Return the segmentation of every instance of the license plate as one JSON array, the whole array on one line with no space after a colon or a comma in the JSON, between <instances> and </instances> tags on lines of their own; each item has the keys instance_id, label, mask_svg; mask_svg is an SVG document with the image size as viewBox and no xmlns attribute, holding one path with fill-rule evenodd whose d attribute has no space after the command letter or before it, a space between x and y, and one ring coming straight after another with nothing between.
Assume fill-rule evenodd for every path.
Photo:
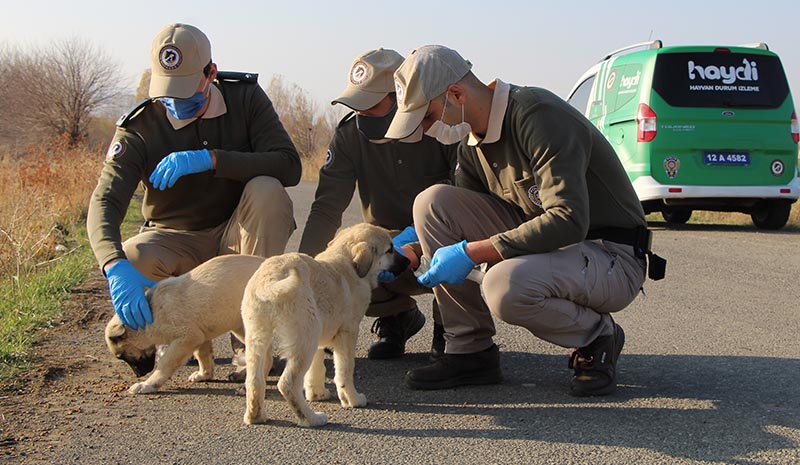
<instances>
[{"instance_id":1,"label":"license plate","mask_svg":"<svg viewBox=\"0 0 800 465\"><path fill-rule=\"evenodd\" d=\"M704 152L704 163L707 165L749 165L750 161L749 152Z\"/></svg>"}]
</instances>

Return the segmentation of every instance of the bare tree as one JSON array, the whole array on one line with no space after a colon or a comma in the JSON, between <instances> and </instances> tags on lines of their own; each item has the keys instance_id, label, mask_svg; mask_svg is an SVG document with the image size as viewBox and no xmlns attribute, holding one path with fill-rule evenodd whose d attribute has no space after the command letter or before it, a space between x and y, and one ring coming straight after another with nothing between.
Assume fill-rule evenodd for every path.
<instances>
[{"instance_id":1,"label":"bare tree","mask_svg":"<svg viewBox=\"0 0 800 465\"><path fill-rule=\"evenodd\" d=\"M318 105L304 89L293 83L286 83L283 77L279 75L274 75L267 86L267 92L285 128L289 134L302 158L311 159L319 152L327 147L335 129L335 123L330 125L329 111L320 112Z\"/></svg>"},{"instance_id":2,"label":"bare tree","mask_svg":"<svg viewBox=\"0 0 800 465\"><path fill-rule=\"evenodd\" d=\"M6 102L10 107L5 119L12 119L15 130L30 134L58 136L66 136L70 145L75 145L85 138L92 115L121 95L122 91L120 68L104 51L83 39L73 38L52 42L48 47L25 50L17 49L6 50L2 55L2 64L6 70L12 70L4 80Z\"/></svg>"}]
</instances>

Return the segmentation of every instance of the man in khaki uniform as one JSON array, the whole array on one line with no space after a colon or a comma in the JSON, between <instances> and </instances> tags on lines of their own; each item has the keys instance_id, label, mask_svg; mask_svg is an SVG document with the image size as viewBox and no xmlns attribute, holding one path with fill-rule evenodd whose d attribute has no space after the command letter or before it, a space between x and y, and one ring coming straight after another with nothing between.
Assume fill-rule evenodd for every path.
<instances>
[{"instance_id":1,"label":"man in khaki uniform","mask_svg":"<svg viewBox=\"0 0 800 465\"><path fill-rule=\"evenodd\" d=\"M413 247L417 240L412 224L412 208L414 199L419 192L436 183L450 183L455 162L456 145L444 146L431 137L424 136L421 129L397 142L383 138L396 109L393 74L404 58L394 50L378 49L360 54L351 64L347 88L331 103L344 105L354 110L342 119L330 144L326 161L320 170L319 183L298 251L312 255L322 251L340 226L343 212L349 204L357 184L364 221L393 230L395 247ZM367 316L377 317L373 326L378 338L369 348L368 357L374 359L396 358L404 354L406 341L423 327L425 319L412 296L432 291L418 283L412 272L408 271L395 279L389 275L373 292ZM437 309L434 302L434 340L431 348L434 355L442 353L444 349L443 331Z\"/></svg>"},{"instance_id":2,"label":"man in khaki uniform","mask_svg":"<svg viewBox=\"0 0 800 465\"><path fill-rule=\"evenodd\" d=\"M609 315L628 306L644 282L649 233L639 201L613 149L591 123L560 98L544 89L511 85L497 80L486 86L471 73L471 64L452 49L440 46L425 46L413 51L395 74L398 109L386 137L403 138L420 126L443 142L461 140L454 186L433 186L416 197L414 219L424 254L432 258L429 270L418 281L433 288L445 326L446 354L432 365L409 371L406 384L415 389L439 389L468 384L500 383L499 351L492 339L496 331L492 317L526 328L536 336L563 347L574 348L569 364L574 370L570 393L582 396L612 393L616 385L616 363L624 343L624 331ZM464 279L478 263L492 264L480 285Z\"/></svg>"},{"instance_id":3,"label":"man in khaki uniform","mask_svg":"<svg viewBox=\"0 0 800 465\"><path fill-rule=\"evenodd\" d=\"M284 188L299 183L301 164L295 147L281 124L269 99L251 75L239 75L237 80L226 80L212 61L210 42L200 30L190 25L169 24L158 33L152 45L150 97L120 119L96 188L91 197L87 221L89 240L99 263L108 280L114 309L124 324L136 329L153 322L143 289L166 277L179 275L217 255L236 253L269 256L282 253L295 226L292 203ZM120 226L134 192L141 183L143 190L142 211L145 221L139 235L121 242Z\"/></svg>"}]
</instances>

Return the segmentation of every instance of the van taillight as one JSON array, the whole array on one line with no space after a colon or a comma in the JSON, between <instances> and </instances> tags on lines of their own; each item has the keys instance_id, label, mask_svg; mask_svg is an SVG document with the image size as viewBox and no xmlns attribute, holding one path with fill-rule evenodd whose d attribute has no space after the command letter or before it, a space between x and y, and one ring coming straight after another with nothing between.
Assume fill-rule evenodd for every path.
<instances>
[{"instance_id":1,"label":"van taillight","mask_svg":"<svg viewBox=\"0 0 800 465\"><path fill-rule=\"evenodd\" d=\"M797 119L796 112L793 112L791 116L791 128L792 138L795 143L800 143L800 124Z\"/></svg>"},{"instance_id":2,"label":"van taillight","mask_svg":"<svg viewBox=\"0 0 800 465\"><path fill-rule=\"evenodd\" d=\"M636 117L638 130L637 133L637 142L648 142L653 140L656 136L657 130L656 115L653 111L647 104L641 103L638 108Z\"/></svg>"}]
</instances>

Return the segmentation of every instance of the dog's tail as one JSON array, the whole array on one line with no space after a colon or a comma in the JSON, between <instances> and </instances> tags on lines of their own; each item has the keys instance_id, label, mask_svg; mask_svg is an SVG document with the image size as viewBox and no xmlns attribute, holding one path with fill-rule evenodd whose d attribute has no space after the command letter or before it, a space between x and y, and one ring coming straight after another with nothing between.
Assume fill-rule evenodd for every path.
<instances>
[{"instance_id":1,"label":"dog's tail","mask_svg":"<svg viewBox=\"0 0 800 465\"><path fill-rule=\"evenodd\" d=\"M264 301L286 301L287 295L302 292L303 283L308 282L308 278L302 275L305 270L301 270L297 268L288 269L287 275L283 278L257 288L255 294L258 299Z\"/></svg>"}]
</instances>

